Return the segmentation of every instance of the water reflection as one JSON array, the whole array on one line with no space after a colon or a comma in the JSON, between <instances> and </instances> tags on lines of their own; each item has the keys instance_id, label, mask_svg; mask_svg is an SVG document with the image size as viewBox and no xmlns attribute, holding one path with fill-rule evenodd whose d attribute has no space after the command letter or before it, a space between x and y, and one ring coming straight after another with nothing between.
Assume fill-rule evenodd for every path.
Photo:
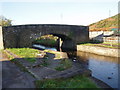
<instances>
[{"instance_id":1,"label":"water reflection","mask_svg":"<svg viewBox=\"0 0 120 90\"><path fill-rule=\"evenodd\" d=\"M84 52L77 52L78 59L79 58L81 58L85 60L85 62L87 58L87 60L91 59L94 59L100 61L110 62L115 63L119 63L120 65L120 62L118 62L118 58L113 57L109 57L100 55L93 54Z\"/></svg>"},{"instance_id":2,"label":"water reflection","mask_svg":"<svg viewBox=\"0 0 120 90\"><path fill-rule=\"evenodd\" d=\"M47 49L57 51L57 49L56 48L48 47L41 45L34 44L33 46L34 48L43 49Z\"/></svg>"},{"instance_id":3,"label":"water reflection","mask_svg":"<svg viewBox=\"0 0 120 90\"><path fill-rule=\"evenodd\" d=\"M119 73L118 78L118 86L119 90L120 90L120 64L118 64L118 75Z\"/></svg>"},{"instance_id":4,"label":"water reflection","mask_svg":"<svg viewBox=\"0 0 120 90\"><path fill-rule=\"evenodd\" d=\"M113 88L118 88L119 86L119 90L120 89L119 85L120 87L118 80L119 82L120 72L117 71L120 69L120 63L118 62L118 58L110 57L101 56L93 54L81 52L77 52L78 60L82 60L84 63L88 63L86 65L88 66L86 67L92 71L92 76L100 80L101 80L106 83Z\"/></svg>"}]
</instances>

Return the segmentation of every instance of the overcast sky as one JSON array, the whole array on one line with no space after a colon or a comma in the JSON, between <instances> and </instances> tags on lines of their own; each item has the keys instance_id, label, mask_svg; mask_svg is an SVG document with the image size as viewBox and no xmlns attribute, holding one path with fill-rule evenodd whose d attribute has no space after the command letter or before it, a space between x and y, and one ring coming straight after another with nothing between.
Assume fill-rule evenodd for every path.
<instances>
[{"instance_id":1,"label":"overcast sky","mask_svg":"<svg viewBox=\"0 0 120 90\"><path fill-rule=\"evenodd\" d=\"M90 24L106 18L110 16L116 15L118 12L118 1L120 0L9 0L9 3L8 0L0 0L0 6L1 6L0 10L0 14L12 20L13 25L30 24L62 24L79 25L88 25ZM2 9L2 13L1 11Z\"/></svg>"}]
</instances>

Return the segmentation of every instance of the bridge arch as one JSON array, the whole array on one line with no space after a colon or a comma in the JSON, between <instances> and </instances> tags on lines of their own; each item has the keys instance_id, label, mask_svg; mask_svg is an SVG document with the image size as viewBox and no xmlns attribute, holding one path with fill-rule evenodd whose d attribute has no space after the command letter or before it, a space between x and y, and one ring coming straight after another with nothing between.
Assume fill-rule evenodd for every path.
<instances>
[{"instance_id":1,"label":"bridge arch","mask_svg":"<svg viewBox=\"0 0 120 90\"><path fill-rule=\"evenodd\" d=\"M60 37L64 42L63 46L67 46L69 48L73 48L72 46L76 45L76 43L85 42L87 42L89 39L89 31L87 26L83 26L69 25L65 25L49 24L39 24L35 25L20 25L4 27L3 28L2 33L3 31L3 39L4 47L7 48L13 48L18 47L16 48L23 47L32 47L32 42L34 39L44 35L50 34ZM75 43L70 43L73 41Z\"/></svg>"},{"instance_id":2,"label":"bridge arch","mask_svg":"<svg viewBox=\"0 0 120 90\"><path fill-rule=\"evenodd\" d=\"M48 35L52 35L58 37L57 42L56 40L57 45L56 49L57 47L57 50L63 49L61 50L66 49L76 50L76 43L72 40L73 39L67 36L62 34L57 34L51 33L49 34L45 34ZM35 44L34 43L36 39L41 37L41 36L37 36L39 37L34 38L32 42L34 42L31 44ZM43 36L45 35L41 35Z\"/></svg>"}]
</instances>

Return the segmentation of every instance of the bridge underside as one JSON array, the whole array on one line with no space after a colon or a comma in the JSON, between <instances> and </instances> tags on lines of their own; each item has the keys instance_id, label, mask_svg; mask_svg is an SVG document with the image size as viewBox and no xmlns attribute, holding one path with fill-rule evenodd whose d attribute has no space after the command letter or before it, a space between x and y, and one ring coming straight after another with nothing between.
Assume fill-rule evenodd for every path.
<instances>
[{"instance_id":1,"label":"bridge underside","mask_svg":"<svg viewBox=\"0 0 120 90\"><path fill-rule=\"evenodd\" d=\"M67 25L57 25L51 24L53 25L49 24L40 24L38 25L19 25L15 26L3 27L2 31L3 33L3 39L4 47L7 48L15 48L28 47L32 47L32 42L37 38L41 36L51 34L57 36L63 40L62 47L62 48L73 49L75 48L76 50L76 44L82 42L88 42L89 40L89 31L87 26L83 26Z\"/></svg>"}]
</instances>

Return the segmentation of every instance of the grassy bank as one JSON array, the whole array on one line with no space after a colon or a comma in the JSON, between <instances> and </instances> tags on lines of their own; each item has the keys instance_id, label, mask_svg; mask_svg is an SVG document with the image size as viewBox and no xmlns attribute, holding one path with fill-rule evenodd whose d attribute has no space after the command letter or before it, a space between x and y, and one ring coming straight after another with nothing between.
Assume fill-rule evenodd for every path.
<instances>
[{"instance_id":1,"label":"grassy bank","mask_svg":"<svg viewBox=\"0 0 120 90\"><path fill-rule=\"evenodd\" d=\"M25 58L25 60L27 60L31 62L33 62L37 59L34 59L38 56L36 55L40 53L40 51L39 50L28 48L8 48L10 49L5 49L13 53L21 58Z\"/></svg>"},{"instance_id":2,"label":"grassy bank","mask_svg":"<svg viewBox=\"0 0 120 90\"><path fill-rule=\"evenodd\" d=\"M72 62L68 59L62 59L58 66L55 68L55 70L60 71L62 71L72 67Z\"/></svg>"},{"instance_id":3,"label":"grassy bank","mask_svg":"<svg viewBox=\"0 0 120 90\"><path fill-rule=\"evenodd\" d=\"M51 35L44 35L46 36L42 36L36 39L33 43L35 44L39 44L47 46L51 46L52 47L57 46L57 41L58 37Z\"/></svg>"},{"instance_id":4,"label":"grassy bank","mask_svg":"<svg viewBox=\"0 0 120 90\"><path fill-rule=\"evenodd\" d=\"M35 83L37 88L97 88L96 84L91 81L88 77L80 75L75 76L70 78L65 79L61 78L63 79L47 79L40 81L42 80L37 80Z\"/></svg>"},{"instance_id":5,"label":"grassy bank","mask_svg":"<svg viewBox=\"0 0 120 90\"><path fill-rule=\"evenodd\" d=\"M57 42L53 40L47 39L39 39L41 40L36 40L34 43L34 44L38 44L48 46L57 46Z\"/></svg>"}]
</instances>

